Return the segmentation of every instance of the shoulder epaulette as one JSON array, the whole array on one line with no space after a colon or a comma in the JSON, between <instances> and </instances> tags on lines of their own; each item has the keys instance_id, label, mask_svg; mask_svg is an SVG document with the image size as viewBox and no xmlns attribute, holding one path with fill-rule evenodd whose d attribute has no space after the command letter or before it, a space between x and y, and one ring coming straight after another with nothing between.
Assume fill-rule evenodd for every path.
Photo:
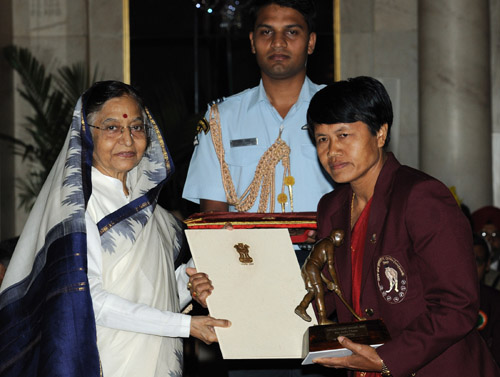
<instances>
[{"instance_id":1,"label":"shoulder epaulette","mask_svg":"<svg viewBox=\"0 0 500 377\"><path fill-rule=\"evenodd\" d=\"M196 134L200 134L202 131L206 134L209 132L210 128L210 127L209 123L205 117L198 121L196 128Z\"/></svg>"},{"instance_id":2,"label":"shoulder epaulette","mask_svg":"<svg viewBox=\"0 0 500 377\"><path fill-rule=\"evenodd\" d=\"M209 132L210 128L210 127L209 123L205 117L204 117L198 121L196 128L196 132L195 137L193 143L194 146L197 146L199 143L198 135L202 132L203 132L206 134Z\"/></svg>"},{"instance_id":3,"label":"shoulder epaulette","mask_svg":"<svg viewBox=\"0 0 500 377\"><path fill-rule=\"evenodd\" d=\"M198 135L203 131L206 135L210 130L210 125L208 120L204 117L198 121L196 128L196 133L193 145L196 146L199 144ZM209 103L209 107L212 107L213 105L222 103L225 99L224 97L217 99Z\"/></svg>"}]
</instances>

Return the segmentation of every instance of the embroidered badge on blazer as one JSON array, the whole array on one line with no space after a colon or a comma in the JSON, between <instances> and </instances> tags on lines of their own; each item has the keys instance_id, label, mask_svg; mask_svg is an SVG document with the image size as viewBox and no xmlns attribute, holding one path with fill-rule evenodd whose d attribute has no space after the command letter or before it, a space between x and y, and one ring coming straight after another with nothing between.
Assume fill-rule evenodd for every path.
<instances>
[{"instance_id":1,"label":"embroidered badge on blazer","mask_svg":"<svg viewBox=\"0 0 500 377\"><path fill-rule=\"evenodd\" d=\"M381 256L377 263L377 279L379 291L381 292L383 298L388 302L394 304L400 303L404 298L407 292L408 286L407 275L403 268L397 259L390 256Z\"/></svg>"}]
</instances>

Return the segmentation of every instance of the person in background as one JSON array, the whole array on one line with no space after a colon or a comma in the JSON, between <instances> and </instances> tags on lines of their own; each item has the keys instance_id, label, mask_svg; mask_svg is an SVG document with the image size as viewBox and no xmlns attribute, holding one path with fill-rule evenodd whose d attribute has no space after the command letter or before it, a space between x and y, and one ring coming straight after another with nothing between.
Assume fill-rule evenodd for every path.
<instances>
[{"instance_id":1,"label":"person in background","mask_svg":"<svg viewBox=\"0 0 500 377\"><path fill-rule=\"evenodd\" d=\"M490 262L490 256L489 247L484 238L474 233L473 238L474 249L478 274L480 285L480 307L477 328L488 346L498 365L500 365L500 292L497 290L484 284L484 278L489 268Z\"/></svg>"},{"instance_id":2,"label":"person in background","mask_svg":"<svg viewBox=\"0 0 500 377\"><path fill-rule=\"evenodd\" d=\"M182 246L183 229L173 215L156 205L159 192L174 168L164 139L139 94L132 86L116 81L96 82L86 91L76 105L67 139L39 195L16 247L0 291L0 328L2 347L1 376L69 375L74 376L182 376L182 339L191 335L209 343L217 341L213 326L229 327L230 322L206 316L192 317L179 312L190 300L187 273L195 274L196 270L185 265L176 266L176 261Z\"/></svg>"},{"instance_id":3,"label":"person in background","mask_svg":"<svg viewBox=\"0 0 500 377\"><path fill-rule=\"evenodd\" d=\"M500 208L492 206L485 206L473 212L471 216L472 220L473 230L475 233L480 235L487 241L490 248L491 262L490 267L485 276L484 280L485 284L499 290L500 288Z\"/></svg>"},{"instance_id":4,"label":"person in background","mask_svg":"<svg viewBox=\"0 0 500 377\"><path fill-rule=\"evenodd\" d=\"M357 315L369 319L383 319L392 338L378 348L354 342L343 336L337 337L342 346L352 351L351 356L314 359L315 363L331 368L347 368L351 375L361 376L434 377L439 375L488 377L498 376L500 371L475 327L479 309L479 295L470 226L450 191L444 184L420 171L400 164L392 153L387 152L393 116L391 101L384 86L378 80L368 77L357 77L329 85L314 95L308 110L308 124L315 140L318 156L324 168L338 185L335 190L322 198L318 206L318 238L325 238L335 228L345 232L344 243L335 249L335 267L345 298L353 307ZM355 318L334 292L326 292L325 299L327 314L337 313L339 322L351 322Z\"/></svg>"}]
</instances>

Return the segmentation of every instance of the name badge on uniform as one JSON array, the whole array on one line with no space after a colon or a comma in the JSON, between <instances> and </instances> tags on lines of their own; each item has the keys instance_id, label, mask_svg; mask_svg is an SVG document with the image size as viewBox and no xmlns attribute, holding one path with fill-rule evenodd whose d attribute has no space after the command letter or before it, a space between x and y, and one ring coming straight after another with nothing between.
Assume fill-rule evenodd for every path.
<instances>
[{"instance_id":1,"label":"name badge on uniform","mask_svg":"<svg viewBox=\"0 0 500 377\"><path fill-rule=\"evenodd\" d=\"M238 147L250 146L257 145L258 143L258 139L256 138L247 138L245 139L240 139L230 140L230 146L231 148Z\"/></svg>"}]
</instances>

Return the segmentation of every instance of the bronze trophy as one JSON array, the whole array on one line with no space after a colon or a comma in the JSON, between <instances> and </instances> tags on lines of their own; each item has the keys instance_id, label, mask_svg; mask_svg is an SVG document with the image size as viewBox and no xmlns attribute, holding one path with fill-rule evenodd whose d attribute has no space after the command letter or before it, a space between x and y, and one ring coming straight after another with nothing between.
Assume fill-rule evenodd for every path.
<instances>
[{"instance_id":1,"label":"bronze trophy","mask_svg":"<svg viewBox=\"0 0 500 377\"><path fill-rule=\"evenodd\" d=\"M369 320L359 316L344 298L339 285L334 263L334 250L344 242L344 230L333 230L330 235L317 242L302 267L301 272L307 292L300 304L295 308L295 313L306 321L310 322L311 318L305 311L313 299L317 308L319 325L310 327L304 337L304 359L303 364L311 363L313 358L321 357L344 356L350 354L350 351L338 352L343 348L337 340L337 336L346 336L354 342L376 346L390 340L390 336L385 325L381 319ZM358 321L348 323L335 323L327 318L324 300L325 288L336 293L341 301ZM326 265L331 278L329 280L322 271Z\"/></svg>"}]
</instances>

